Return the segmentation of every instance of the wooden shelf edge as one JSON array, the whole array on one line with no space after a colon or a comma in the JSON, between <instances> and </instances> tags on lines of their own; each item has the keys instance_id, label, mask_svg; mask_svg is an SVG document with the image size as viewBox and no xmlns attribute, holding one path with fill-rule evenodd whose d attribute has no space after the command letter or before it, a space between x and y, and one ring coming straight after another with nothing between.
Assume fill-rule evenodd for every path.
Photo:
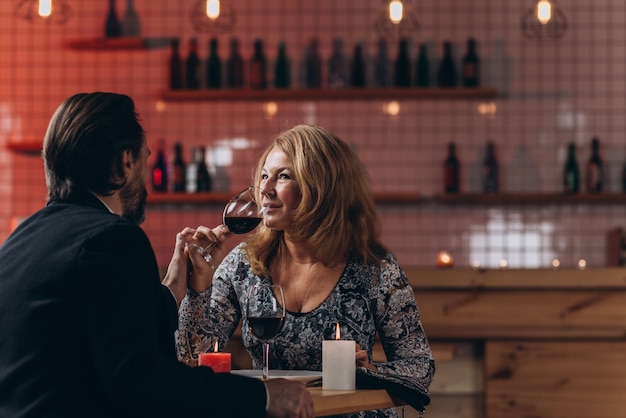
<instances>
[{"instance_id":1,"label":"wooden shelf edge","mask_svg":"<svg viewBox=\"0 0 626 418\"><path fill-rule=\"evenodd\" d=\"M18 140L9 140L7 144L7 149L13 152L23 154L31 155L36 156L40 156L42 151L43 145L42 141L36 140L16 141Z\"/></svg>"},{"instance_id":2,"label":"wooden shelf edge","mask_svg":"<svg viewBox=\"0 0 626 418\"><path fill-rule=\"evenodd\" d=\"M262 90L241 89L237 90L230 89L210 90L206 89L200 90L165 90L160 93L160 98L165 101L175 102L196 101L228 101L251 100L268 101L291 100L336 100L340 99L351 100L398 100L421 99L494 99L497 95L496 88L483 87L481 88L370 88L304 89L298 88L281 90L273 88Z\"/></svg>"}]
</instances>

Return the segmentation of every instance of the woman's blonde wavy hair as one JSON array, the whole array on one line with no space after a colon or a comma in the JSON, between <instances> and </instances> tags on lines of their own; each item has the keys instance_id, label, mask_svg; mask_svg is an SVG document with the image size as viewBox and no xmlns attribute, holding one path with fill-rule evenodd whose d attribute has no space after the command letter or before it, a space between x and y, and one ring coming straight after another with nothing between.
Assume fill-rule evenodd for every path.
<instances>
[{"instance_id":1,"label":"woman's blonde wavy hair","mask_svg":"<svg viewBox=\"0 0 626 418\"><path fill-rule=\"evenodd\" d=\"M380 262L387 251L379 239L381 227L371 189L369 177L363 165L351 148L337 136L318 126L298 125L279 134L267 147L260 159L254 175L255 184L260 185L262 169L271 150L278 146L293 165L294 176L301 192L301 201L294 214L294 222L290 230L291 238L309 247L316 260L327 266L339 262L346 261L351 254L359 255L366 263ZM262 226L247 241L247 251L253 271L260 275L269 275L270 262L284 250L283 231L278 231Z\"/></svg>"}]
</instances>

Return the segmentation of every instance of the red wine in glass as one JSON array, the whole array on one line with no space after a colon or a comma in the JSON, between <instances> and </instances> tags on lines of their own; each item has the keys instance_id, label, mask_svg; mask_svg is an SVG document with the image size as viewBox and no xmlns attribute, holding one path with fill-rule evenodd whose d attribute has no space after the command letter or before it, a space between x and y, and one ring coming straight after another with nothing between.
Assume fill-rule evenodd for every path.
<instances>
[{"instance_id":1,"label":"red wine in glass","mask_svg":"<svg viewBox=\"0 0 626 418\"><path fill-rule=\"evenodd\" d=\"M228 227L230 231L236 234L243 234L247 233L251 231L258 226L262 219L262 217L248 217L228 216L224 216L224 224Z\"/></svg>"},{"instance_id":2,"label":"red wine in glass","mask_svg":"<svg viewBox=\"0 0 626 418\"><path fill-rule=\"evenodd\" d=\"M284 317L248 317L249 327L252 333L258 338L264 341L272 340L281 330L283 326L284 322Z\"/></svg>"}]
</instances>

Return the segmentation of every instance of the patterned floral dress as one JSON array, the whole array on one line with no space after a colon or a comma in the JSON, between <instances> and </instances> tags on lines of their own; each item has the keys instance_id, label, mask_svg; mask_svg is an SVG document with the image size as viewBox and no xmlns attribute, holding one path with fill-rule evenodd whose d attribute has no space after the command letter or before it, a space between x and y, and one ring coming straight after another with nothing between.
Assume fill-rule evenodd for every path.
<instances>
[{"instance_id":1,"label":"patterned floral dress","mask_svg":"<svg viewBox=\"0 0 626 418\"><path fill-rule=\"evenodd\" d=\"M388 254L381 264L364 265L358 257L350 258L336 286L327 299L311 312L301 313L287 312L283 329L271 342L269 369L311 370L322 371L322 340L334 338L335 324L340 323L342 339L355 340L371 357L377 332L388 361L373 363L379 371L409 377L424 388L428 388L434 374L434 363L429 345L422 326L412 287L392 254ZM217 338L223 349L242 319L242 342L250 354L255 369L262 368L262 342L250 333L244 314L248 290L254 284L271 281L270 277L260 277L251 272L243 242L229 254L216 270L212 287L201 293L190 290L181 304L177 337L177 347L180 360L192 365L197 364L197 354L208 350ZM352 418L397 417L395 409L362 412L343 416Z\"/></svg>"}]
</instances>

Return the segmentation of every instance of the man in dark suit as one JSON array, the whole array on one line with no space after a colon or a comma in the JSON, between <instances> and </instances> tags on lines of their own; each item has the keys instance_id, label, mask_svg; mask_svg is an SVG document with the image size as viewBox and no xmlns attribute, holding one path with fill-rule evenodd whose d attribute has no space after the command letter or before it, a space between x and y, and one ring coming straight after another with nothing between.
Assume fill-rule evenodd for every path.
<instances>
[{"instance_id":1,"label":"man in dark suit","mask_svg":"<svg viewBox=\"0 0 626 418\"><path fill-rule=\"evenodd\" d=\"M186 284L176 279L168 280L169 288L160 283L157 263L149 240L138 225L143 219L147 192L145 186L149 151L131 99L127 96L110 93L76 94L62 103L53 116L44 140L43 156L48 190L48 204L20 224L0 248L0 417L117 417L313 417L312 399L303 384L279 379L264 382L226 373L215 373L208 367L189 367L177 362L173 339L177 321L177 305L185 294ZM186 277L176 272L171 277Z\"/></svg>"}]
</instances>

